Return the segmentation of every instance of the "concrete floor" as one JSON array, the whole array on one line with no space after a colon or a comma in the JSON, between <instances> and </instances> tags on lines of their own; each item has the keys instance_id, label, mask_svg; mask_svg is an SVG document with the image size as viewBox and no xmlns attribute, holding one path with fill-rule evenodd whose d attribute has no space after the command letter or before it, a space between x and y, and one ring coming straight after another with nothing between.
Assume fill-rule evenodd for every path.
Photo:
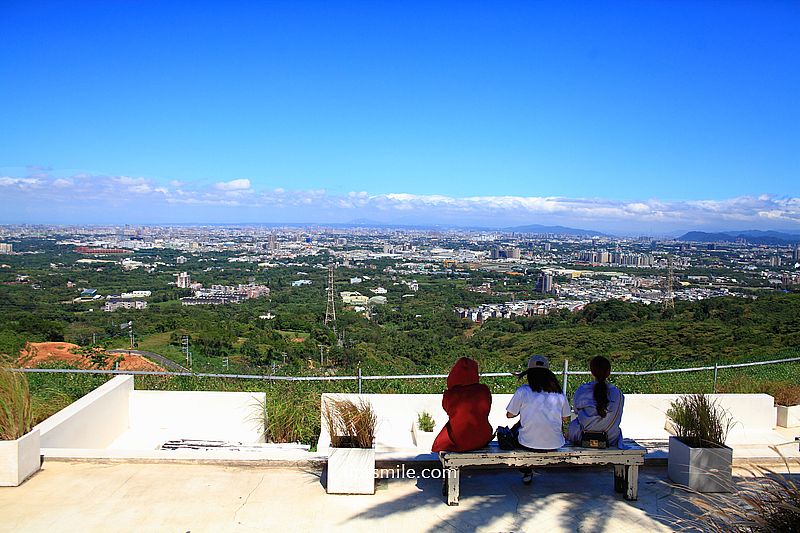
<instances>
[{"instance_id":1,"label":"concrete floor","mask_svg":"<svg viewBox=\"0 0 800 533\"><path fill-rule=\"evenodd\" d=\"M18 488L0 488L0 531L82 531L138 531L200 532L289 530L293 532L342 530L367 532L418 531L670 531L676 528L675 516L681 517L686 493L667 484L665 468L647 467L641 470L639 501L629 503L613 492L611 470L597 468L539 469L531 486L523 486L518 473L508 470L481 471L467 470L462 474L461 505L449 508L440 496L441 481L430 479L379 479L375 496L327 496L318 471L200 464L149 464L77 462L46 462L42 470Z\"/></svg>"}]
</instances>

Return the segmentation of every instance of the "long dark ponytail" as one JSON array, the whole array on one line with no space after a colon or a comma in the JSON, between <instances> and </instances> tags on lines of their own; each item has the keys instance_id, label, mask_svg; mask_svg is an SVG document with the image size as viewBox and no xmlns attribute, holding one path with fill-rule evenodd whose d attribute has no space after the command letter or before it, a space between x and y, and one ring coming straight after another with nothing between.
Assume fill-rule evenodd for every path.
<instances>
[{"instance_id":1,"label":"long dark ponytail","mask_svg":"<svg viewBox=\"0 0 800 533\"><path fill-rule=\"evenodd\" d=\"M609 360L602 356L596 356L590 362L590 370L596 381L593 391L593 395L596 405L597 412L601 417L605 417L607 413L607 408L609 403L607 378L609 377L611 369L611 365Z\"/></svg>"}]
</instances>

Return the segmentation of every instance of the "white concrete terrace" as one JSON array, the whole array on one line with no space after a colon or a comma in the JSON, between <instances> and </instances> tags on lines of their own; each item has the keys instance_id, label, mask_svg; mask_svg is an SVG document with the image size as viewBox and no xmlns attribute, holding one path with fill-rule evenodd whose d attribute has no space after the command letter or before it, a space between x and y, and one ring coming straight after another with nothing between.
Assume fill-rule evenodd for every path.
<instances>
[{"instance_id":1,"label":"white concrete terrace","mask_svg":"<svg viewBox=\"0 0 800 533\"><path fill-rule=\"evenodd\" d=\"M442 499L440 479L379 479L375 495L357 496L327 496L321 469L270 468L258 465L232 466L221 464L130 463L46 461L43 469L18 488L0 488L0 532L125 532L174 531L198 533L288 530L300 532L342 531L355 532L454 532L527 531L540 533L585 531L602 532L659 532L685 530L689 494L668 482L664 467L645 467L641 470L639 500L631 503L612 491L612 475L605 468L552 468L536 470L532 486L522 485L519 473L512 470L468 470L463 474L460 507L448 507ZM750 475L744 470L733 469L738 481Z\"/></svg>"},{"instance_id":2,"label":"white concrete terrace","mask_svg":"<svg viewBox=\"0 0 800 533\"><path fill-rule=\"evenodd\" d=\"M224 393L135 391L131 376L115 378L39 425L45 461L42 469L18 488L0 488L0 531L150 531L262 531L288 528L298 531L545 531L670 531L684 529L690 495L668 481L665 468L652 460L640 471L639 500L630 503L614 492L609 467L537 468L533 485L524 486L517 471L468 469L462 473L460 507L448 507L441 496L441 480L429 471L429 478L420 477L421 469L436 466L433 455L415 445L411 430L419 411L432 413L438 429L446 422L439 395L363 395L373 403L379 418L376 445L381 476L374 496L334 496L325 494L325 462L327 439L324 429L316 454L301 450L263 450L259 453L227 451L170 451L154 449L166 438L234 438L255 443L262 437L252 422L253 401L259 398L250 393ZM767 395L720 395L716 397L737 421L729 440L738 463L778 465L770 443L791 441L800 428L775 428L775 406ZM627 395L622 427L626 437L666 444L665 412L675 395ZM510 395L494 395L491 420L494 425L508 424L504 409ZM417 477L391 475L403 466L416 469ZM745 469L734 467L734 476L752 475ZM798 455L796 442L785 455ZM662 457L657 447L652 457Z\"/></svg>"}]
</instances>

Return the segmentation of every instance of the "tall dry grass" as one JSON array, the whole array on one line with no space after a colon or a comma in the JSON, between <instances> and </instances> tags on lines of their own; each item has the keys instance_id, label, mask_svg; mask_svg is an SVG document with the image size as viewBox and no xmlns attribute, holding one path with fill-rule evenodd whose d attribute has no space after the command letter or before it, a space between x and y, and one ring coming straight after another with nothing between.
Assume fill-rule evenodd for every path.
<instances>
[{"instance_id":1,"label":"tall dry grass","mask_svg":"<svg viewBox=\"0 0 800 533\"><path fill-rule=\"evenodd\" d=\"M364 399L352 400L348 398L335 398L327 397L322 400L326 403L322 409L322 415L323 421L330 435L332 447L372 448L377 422L377 416L370 402Z\"/></svg>"},{"instance_id":2,"label":"tall dry grass","mask_svg":"<svg viewBox=\"0 0 800 533\"><path fill-rule=\"evenodd\" d=\"M6 368L0 366L0 440L15 440L26 434L33 425L33 410L27 377L22 372L12 372Z\"/></svg>"},{"instance_id":3,"label":"tall dry grass","mask_svg":"<svg viewBox=\"0 0 800 533\"><path fill-rule=\"evenodd\" d=\"M792 478L790 473L785 474L761 467L749 469L747 478L737 483L737 492L731 496L727 496L695 493L689 498L695 509L692 520L683 524L687 529L726 533L795 533L800 531L800 484ZM792 472L787 461L786 463L787 472Z\"/></svg>"}]
</instances>

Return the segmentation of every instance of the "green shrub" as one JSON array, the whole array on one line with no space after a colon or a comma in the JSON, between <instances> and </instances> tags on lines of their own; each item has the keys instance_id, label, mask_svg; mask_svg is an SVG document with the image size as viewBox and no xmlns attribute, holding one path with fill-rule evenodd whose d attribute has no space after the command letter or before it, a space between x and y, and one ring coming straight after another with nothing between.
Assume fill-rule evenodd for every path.
<instances>
[{"instance_id":1,"label":"green shrub","mask_svg":"<svg viewBox=\"0 0 800 533\"><path fill-rule=\"evenodd\" d=\"M424 432L432 432L435 426L435 422L431 415L428 412L424 411L418 414L417 424L419 429Z\"/></svg>"},{"instance_id":2,"label":"green shrub","mask_svg":"<svg viewBox=\"0 0 800 533\"><path fill-rule=\"evenodd\" d=\"M36 425L72 403L75 399L65 392L50 388L32 391L31 397L33 420L33 424Z\"/></svg>"},{"instance_id":3,"label":"green shrub","mask_svg":"<svg viewBox=\"0 0 800 533\"><path fill-rule=\"evenodd\" d=\"M23 372L12 372L6 368L0 366L0 440L15 440L26 434L31 428L33 424L33 414L30 393L27 378Z\"/></svg>"},{"instance_id":4,"label":"green shrub","mask_svg":"<svg viewBox=\"0 0 800 533\"><path fill-rule=\"evenodd\" d=\"M683 395L672 402L667 415L674 425L677 437L686 444L693 447L722 447L732 426L731 416L714 401L704 394Z\"/></svg>"}]
</instances>

